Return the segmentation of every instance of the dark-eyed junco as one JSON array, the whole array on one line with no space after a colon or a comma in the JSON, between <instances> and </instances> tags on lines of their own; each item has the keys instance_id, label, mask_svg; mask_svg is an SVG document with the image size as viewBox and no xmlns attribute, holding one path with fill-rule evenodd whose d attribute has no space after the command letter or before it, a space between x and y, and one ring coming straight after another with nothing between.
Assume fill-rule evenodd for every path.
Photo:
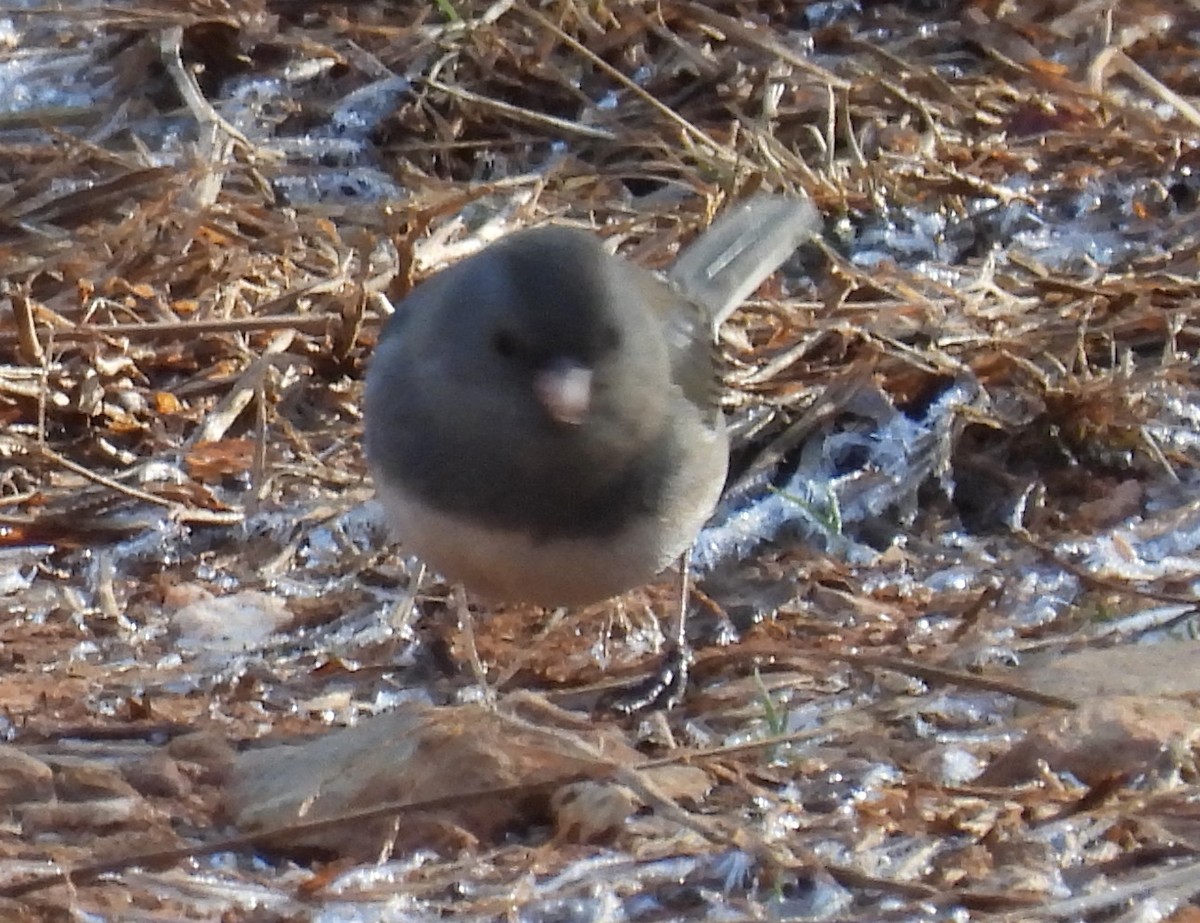
<instances>
[{"instance_id":1,"label":"dark-eyed junco","mask_svg":"<svg viewBox=\"0 0 1200 923\"><path fill-rule=\"evenodd\" d=\"M665 280L607 251L599 238L585 231L551 226L516 232L425 281L397 306L369 366L365 401L366 449L378 493L404 546L443 576L493 600L554 606L597 602L648 582L686 550L714 508L726 477L728 442L721 410L714 328L819 226L816 212L806 199L762 195L730 208L676 262Z\"/></svg>"}]
</instances>

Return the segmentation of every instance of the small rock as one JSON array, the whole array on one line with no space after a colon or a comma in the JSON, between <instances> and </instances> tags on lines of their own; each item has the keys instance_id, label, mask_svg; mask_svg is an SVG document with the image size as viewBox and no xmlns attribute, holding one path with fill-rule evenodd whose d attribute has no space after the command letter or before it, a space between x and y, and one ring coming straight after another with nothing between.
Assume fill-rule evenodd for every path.
<instances>
[{"instance_id":1,"label":"small rock","mask_svg":"<svg viewBox=\"0 0 1200 923\"><path fill-rule=\"evenodd\" d=\"M44 800L54 794L53 774L51 768L43 762L11 745L0 745L0 803L9 806L26 802Z\"/></svg>"},{"instance_id":2,"label":"small rock","mask_svg":"<svg viewBox=\"0 0 1200 923\"><path fill-rule=\"evenodd\" d=\"M208 652L235 652L259 647L275 634L286 629L293 622L293 616L284 599L260 591L243 591L228 596L200 599L178 609L171 617L171 626L177 635L179 644L182 648Z\"/></svg>"},{"instance_id":3,"label":"small rock","mask_svg":"<svg viewBox=\"0 0 1200 923\"><path fill-rule=\"evenodd\" d=\"M148 797L178 798L188 795L192 790L192 784L180 769L179 764L164 753L155 753L132 761L122 766L122 773L127 782L139 793Z\"/></svg>"},{"instance_id":4,"label":"small rock","mask_svg":"<svg viewBox=\"0 0 1200 923\"><path fill-rule=\"evenodd\" d=\"M149 828L157 819L156 812L143 798L135 797L103 799L70 803L60 802L50 802L31 805L18 812L23 829L28 833L57 833L67 830L86 830L102 832L121 827Z\"/></svg>"}]
</instances>

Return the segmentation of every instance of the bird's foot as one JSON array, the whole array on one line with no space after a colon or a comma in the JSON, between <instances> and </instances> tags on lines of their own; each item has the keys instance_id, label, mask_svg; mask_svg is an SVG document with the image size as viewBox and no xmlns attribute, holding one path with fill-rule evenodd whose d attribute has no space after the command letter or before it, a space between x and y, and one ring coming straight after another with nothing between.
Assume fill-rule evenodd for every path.
<instances>
[{"instance_id":1,"label":"bird's foot","mask_svg":"<svg viewBox=\"0 0 1200 923\"><path fill-rule=\"evenodd\" d=\"M686 644L672 643L666 650L658 667L647 677L633 686L613 694L604 702L605 708L628 715L646 711L669 710L682 701L685 694L689 675L689 667L693 658L691 648Z\"/></svg>"}]
</instances>

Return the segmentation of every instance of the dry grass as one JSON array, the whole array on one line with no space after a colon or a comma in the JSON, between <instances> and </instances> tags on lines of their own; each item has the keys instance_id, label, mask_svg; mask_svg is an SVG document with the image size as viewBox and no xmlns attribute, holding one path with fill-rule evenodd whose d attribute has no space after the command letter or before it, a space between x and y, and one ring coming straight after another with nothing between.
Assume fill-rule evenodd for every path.
<instances>
[{"instance_id":1,"label":"dry grass","mask_svg":"<svg viewBox=\"0 0 1200 923\"><path fill-rule=\"evenodd\" d=\"M737 624L739 644L700 650L694 695L668 722L684 755L707 768L714 787L700 812L721 832L633 827L613 846L483 844L384 881L250 863L242 849L209 880L173 852L166 872L126 874L13 899L11 919L57 919L87 909L111 919L314 919L343 889L375 911L399 893L415 915L549 917L554 900L654 897L654 918L722 913L867 920L999 915L1013 919L1128 919L1153 894L1178 922L1196 917L1196 717L1181 693L1155 693L1155 709L1097 717L1110 738L1054 710L1106 692L1038 696L1034 679L989 671L1010 654L1106 645L1187 624L1196 596L1197 264L1200 64L1194 3L865 4L864 13L809 27L817 5L763 2L315 4L234 0L9 11L8 91L46 94L0 117L0 602L0 690L13 740L50 767L62 802L83 740L122 740L143 762L166 758L160 744L197 727L228 741L311 732L387 702L399 685L451 696L460 643L440 615L443 588L431 584L416 598L418 634L380 627L409 576L355 511L369 492L360 450L360 382L389 297L509 228L550 219L590 224L642 264L659 267L729 199L764 187L805 190L827 218L825 239L729 324L730 415L758 424L738 455L789 458L887 405L919 421L956 385L964 397L895 475L902 504L846 525L846 543L772 542L705 586L708 611ZM108 823L18 812L3 835L7 879L158 847L203 852L220 794L214 761L173 750L185 783L100 790L131 801ZM498 611L480 622L480 652L503 689L568 688L636 670L673 587L663 583L557 624L527 610ZM225 659L176 648L172 616L197 594L260 591L286 599L287 630ZM1069 760L1013 769L1014 740L1031 727L1058 746L1111 754L1092 776ZM599 853L617 863L611 875L573 864ZM111 769L133 758L118 748L93 757ZM991 772L954 782L956 760ZM1032 715L1013 710L1011 694L1040 701ZM731 843L744 850L745 876L730 871Z\"/></svg>"}]
</instances>

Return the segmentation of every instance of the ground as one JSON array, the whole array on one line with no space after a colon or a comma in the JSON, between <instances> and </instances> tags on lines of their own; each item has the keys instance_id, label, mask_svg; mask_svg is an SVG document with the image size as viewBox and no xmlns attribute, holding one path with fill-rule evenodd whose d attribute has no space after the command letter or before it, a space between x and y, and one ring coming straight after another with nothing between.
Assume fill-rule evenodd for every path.
<instances>
[{"instance_id":1,"label":"ground","mask_svg":"<svg viewBox=\"0 0 1200 923\"><path fill-rule=\"evenodd\" d=\"M0 17L0 689L7 746L0 753L0 885L5 919L220 920L523 919L1127 920L1200 918L1195 611L1200 554L1197 276L1200 8L1190 3L603 3L451 0L428 4L251 2L11 4ZM764 190L812 197L825 228L723 328L726 411L736 435L728 498L697 546L692 685L670 713L626 718L601 708L601 691L652 671L677 588L672 574L609 603L560 614L472 601L479 665L471 665L450 589L391 543L372 505L361 440L361 381L385 316L419 280L517 227L551 221L593 228L629 259L658 270L728 202Z\"/></svg>"}]
</instances>

